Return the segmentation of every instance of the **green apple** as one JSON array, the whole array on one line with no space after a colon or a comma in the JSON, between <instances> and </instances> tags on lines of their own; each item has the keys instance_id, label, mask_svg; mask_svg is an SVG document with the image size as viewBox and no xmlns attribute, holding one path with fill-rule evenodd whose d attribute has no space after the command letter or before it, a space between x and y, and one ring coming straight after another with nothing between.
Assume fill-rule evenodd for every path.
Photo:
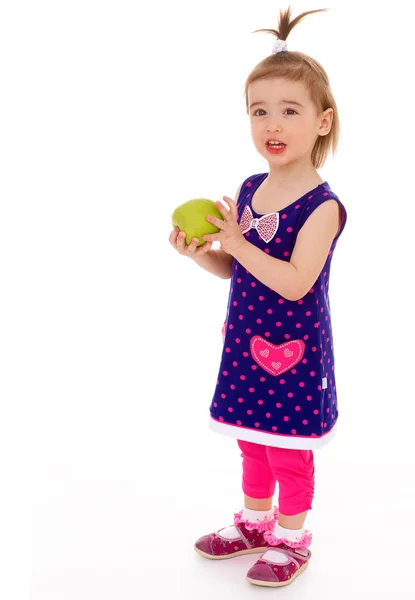
<instances>
[{"instance_id":1,"label":"green apple","mask_svg":"<svg viewBox=\"0 0 415 600\"><path fill-rule=\"evenodd\" d=\"M184 203L176 208L172 216L172 223L173 227L178 226L181 231L185 232L186 236L186 245L190 245L191 241L195 237L199 239L198 247L206 243L202 236L216 233L220 230L205 218L210 215L222 220L224 219L213 201L203 198L197 198Z\"/></svg>"}]
</instances>

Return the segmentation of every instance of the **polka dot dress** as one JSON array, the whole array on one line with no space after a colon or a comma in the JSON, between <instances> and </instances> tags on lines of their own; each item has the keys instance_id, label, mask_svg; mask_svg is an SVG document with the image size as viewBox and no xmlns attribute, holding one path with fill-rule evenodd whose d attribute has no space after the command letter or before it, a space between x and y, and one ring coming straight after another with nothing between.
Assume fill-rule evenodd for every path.
<instances>
[{"instance_id":1,"label":"polka dot dress","mask_svg":"<svg viewBox=\"0 0 415 600\"><path fill-rule=\"evenodd\" d=\"M234 258L226 318L223 328L224 346L214 394L210 409L212 428L216 431L239 439L272 446L297 449L314 449L326 444L332 438L338 415L334 357L329 297L329 278L332 255L347 220L346 210L326 181L277 213L262 216L253 210L251 202L255 192L269 174L253 175L243 183L237 203L239 227L248 241L275 258L289 262L298 232L312 212L325 201L335 199L341 207L341 228L333 242L325 264L316 282L304 297L297 301L287 300L258 280Z\"/></svg>"}]
</instances>

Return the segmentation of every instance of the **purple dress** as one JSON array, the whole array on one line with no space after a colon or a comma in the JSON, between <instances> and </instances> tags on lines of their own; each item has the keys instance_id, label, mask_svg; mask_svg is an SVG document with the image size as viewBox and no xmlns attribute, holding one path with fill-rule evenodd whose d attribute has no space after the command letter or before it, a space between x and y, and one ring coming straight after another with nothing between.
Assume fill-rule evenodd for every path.
<instances>
[{"instance_id":1,"label":"purple dress","mask_svg":"<svg viewBox=\"0 0 415 600\"><path fill-rule=\"evenodd\" d=\"M329 281L331 261L337 241L344 228L347 217L345 208L326 181L279 212L261 216L252 209L251 200L255 192L269 174L263 173L249 177L243 184L237 201L239 226L248 241L275 258L289 261L300 229L313 211L326 200L335 199L341 207L341 227L332 244L324 266L312 288L298 301L287 300L254 277L234 258L226 318L223 329L224 343L219 372L210 411L210 424L214 431L240 439L270 446L297 449L316 449L327 443L333 437L338 414L333 345L329 297Z\"/></svg>"}]
</instances>

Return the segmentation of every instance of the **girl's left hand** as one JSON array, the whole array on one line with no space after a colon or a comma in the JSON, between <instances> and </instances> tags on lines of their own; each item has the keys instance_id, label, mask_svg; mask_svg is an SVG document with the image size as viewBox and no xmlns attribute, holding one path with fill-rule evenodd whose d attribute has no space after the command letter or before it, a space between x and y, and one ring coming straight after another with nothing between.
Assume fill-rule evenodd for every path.
<instances>
[{"instance_id":1,"label":"girl's left hand","mask_svg":"<svg viewBox=\"0 0 415 600\"><path fill-rule=\"evenodd\" d=\"M247 241L241 232L237 220L238 214L237 207L233 200L225 196L223 198L230 208L229 210L219 201L214 203L223 217L223 220L214 217L210 215L206 219L215 226L221 230L217 233L203 236L203 240L210 242L219 241L221 246L221 249L233 256Z\"/></svg>"}]
</instances>

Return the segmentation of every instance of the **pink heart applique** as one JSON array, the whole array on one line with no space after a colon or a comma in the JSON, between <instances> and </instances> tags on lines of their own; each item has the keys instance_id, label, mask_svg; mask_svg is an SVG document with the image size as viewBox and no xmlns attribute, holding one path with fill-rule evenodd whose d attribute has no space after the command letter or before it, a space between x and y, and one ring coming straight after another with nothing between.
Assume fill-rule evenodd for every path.
<instances>
[{"instance_id":1,"label":"pink heart applique","mask_svg":"<svg viewBox=\"0 0 415 600\"><path fill-rule=\"evenodd\" d=\"M250 344L251 354L256 363L273 376L277 376L289 370L301 360L304 354L305 346L304 341L299 339L290 341L279 345L272 344L267 340L258 335L251 337Z\"/></svg>"}]
</instances>

